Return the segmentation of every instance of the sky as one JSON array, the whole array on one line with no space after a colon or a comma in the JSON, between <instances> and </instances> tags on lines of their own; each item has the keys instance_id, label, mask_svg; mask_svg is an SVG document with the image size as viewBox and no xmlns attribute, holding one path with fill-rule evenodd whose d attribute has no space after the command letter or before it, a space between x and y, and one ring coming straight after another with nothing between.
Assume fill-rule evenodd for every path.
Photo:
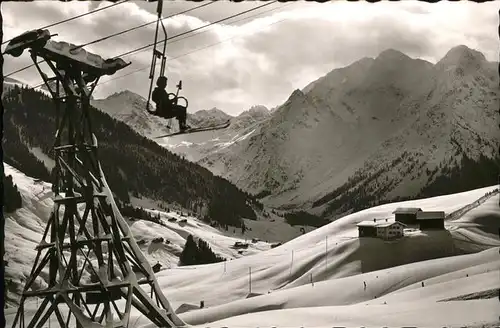
<instances>
[{"instance_id":1,"label":"sky","mask_svg":"<svg viewBox=\"0 0 500 328\"><path fill-rule=\"evenodd\" d=\"M272 108L282 104L295 89L300 89L333 69L346 66L364 57L375 57L384 50L391 48L398 50L413 58L420 58L435 63L453 47L462 44L482 52L488 60L498 61L498 11L500 7L497 3L449 2L429 3L410 1L385 3L333 2L328 3L276 2L248 13L171 40L167 45L168 60L166 74L169 79L168 91L175 92L177 81L182 80L184 89L179 93L189 99L189 112L216 107L234 116L256 105L263 105ZM156 4L143 1L130 1L50 28L49 32L59 34L53 39L80 45L146 23L156 21ZM4 41L28 30L38 28L102 7L109 6L110 2L86 2L35 1L31 2L2 2ZM120 91L127 89L147 98L152 47L145 51L121 58L133 64L113 75L102 77L94 93L94 98L103 98ZM218 1L182 15L178 15L164 21L170 37L267 3L255 2L232 3L227 1ZM154 42L155 23L146 27L84 47L89 51L108 59ZM26 51L21 57L4 56L4 75L32 63ZM163 15L167 16L201 5L205 2L165 1ZM34 67L10 77L35 86L43 81Z\"/></svg>"}]
</instances>

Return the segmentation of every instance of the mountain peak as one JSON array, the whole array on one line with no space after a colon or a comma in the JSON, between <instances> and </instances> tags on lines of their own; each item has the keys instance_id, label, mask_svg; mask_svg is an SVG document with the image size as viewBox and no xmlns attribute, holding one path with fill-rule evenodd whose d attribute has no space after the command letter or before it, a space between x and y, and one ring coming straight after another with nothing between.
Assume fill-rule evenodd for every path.
<instances>
[{"instance_id":1,"label":"mountain peak","mask_svg":"<svg viewBox=\"0 0 500 328\"><path fill-rule=\"evenodd\" d=\"M299 89L297 89L293 91L288 100L290 101L297 98L301 98L305 97L305 94Z\"/></svg>"},{"instance_id":2,"label":"mountain peak","mask_svg":"<svg viewBox=\"0 0 500 328\"><path fill-rule=\"evenodd\" d=\"M238 117L240 118L248 116L255 118L261 118L270 115L270 112L268 108L262 105L254 105L249 109L239 114Z\"/></svg>"},{"instance_id":3,"label":"mountain peak","mask_svg":"<svg viewBox=\"0 0 500 328\"><path fill-rule=\"evenodd\" d=\"M219 113L227 115L229 115L222 110L217 108L218 107L214 107L209 110L208 111L208 112L213 114L214 113Z\"/></svg>"},{"instance_id":4,"label":"mountain peak","mask_svg":"<svg viewBox=\"0 0 500 328\"><path fill-rule=\"evenodd\" d=\"M256 114L267 114L269 113L269 109L265 106L261 105L253 105L248 111L248 112Z\"/></svg>"},{"instance_id":5,"label":"mountain peak","mask_svg":"<svg viewBox=\"0 0 500 328\"><path fill-rule=\"evenodd\" d=\"M411 59L408 56L400 51L390 48L381 52L377 58L377 59L382 60L396 60Z\"/></svg>"},{"instance_id":6,"label":"mountain peak","mask_svg":"<svg viewBox=\"0 0 500 328\"><path fill-rule=\"evenodd\" d=\"M217 116L215 117L225 117L231 116L229 115L223 111L215 107L214 107L208 110L202 110L196 111L193 115L206 117L210 116L211 117Z\"/></svg>"},{"instance_id":7,"label":"mountain peak","mask_svg":"<svg viewBox=\"0 0 500 328\"><path fill-rule=\"evenodd\" d=\"M112 94L105 98L106 99L112 99L121 98L125 100L126 101L135 101L140 100L145 102L146 100L141 96L131 91L126 89Z\"/></svg>"},{"instance_id":8,"label":"mountain peak","mask_svg":"<svg viewBox=\"0 0 500 328\"><path fill-rule=\"evenodd\" d=\"M199 110L192 114L188 114L188 121L196 126L202 124L219 124L224 122L233 118L233 117L229 115L223 111L215 107L208 110Z\"/></svg>"},{"instance_id":9,"label":"mountain peak","mask_svg":"<svg viewBox=\"0 0 500 328\"><path fill-rule=\"evenodd\" d=\"M464 45L460 45L454 47L449 50L446 54L438 63L446 65L465 65L469 64L473 62L477 63L479 62L486 61L485 55L476 50L470 48Z\"/></svg>"}]
</instances>

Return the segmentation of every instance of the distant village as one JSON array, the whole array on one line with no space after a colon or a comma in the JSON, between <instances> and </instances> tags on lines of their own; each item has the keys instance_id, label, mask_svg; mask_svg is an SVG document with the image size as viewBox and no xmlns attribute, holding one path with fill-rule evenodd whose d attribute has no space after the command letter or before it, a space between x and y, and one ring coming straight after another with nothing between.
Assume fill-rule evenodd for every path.
<instances>
[{"instance_id":1,"label":"distant village","mask_svg":"<svg viewBox=\"0 0 500 328\"><path fill-rule=\"evenodd\" d=\"M359 235L359 237L373 237L388 240L400 238L404 237L404 229L408 227L416 228L417 226L421 231L432 230L445 230L444 223L445 215L445 211L424 211L420 208L398 208L392 213L395 217L377 219L375 218L371 221L363 221L357 224Z\"/></svg>"}]
</instances>

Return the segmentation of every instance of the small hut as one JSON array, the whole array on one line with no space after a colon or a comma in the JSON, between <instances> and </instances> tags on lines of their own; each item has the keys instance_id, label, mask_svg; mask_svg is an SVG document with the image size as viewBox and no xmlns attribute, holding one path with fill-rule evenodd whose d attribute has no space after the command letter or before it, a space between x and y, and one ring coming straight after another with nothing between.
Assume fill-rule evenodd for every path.
<instances>
[{"instance_id":1,"label":"small hut","mask_svg":"<svg viewBox=\"0 0 500 328\"><path fill-rule=\"evenodd\" d=\"M152 265L152 269L154 273L155 273L159 272L162 266L159 262L159 260L153 267Z\"/></svg>"},{"instance_id":2,"label":"small hut","mask_svg":"<svg viewBox=\"0 0 500 328\"><path fill-rule=\"evenodd\" d=\"M359 237L374 237L388 240L393 239L400 238L404 236L404 229L406 225L400 222L392 220L386 219L373 219L373 221L363 221L357 224L358 227Z\"/></svg>"},{"instance_id":3,"label":"small hut","mask_svg":"<svg viewBox=\"0 0 500 328\"><path fill-rule=\"evenodd\" d=\"M445 229L444 225L445 213L444 211L425 211L417 213L417 220L419 224L420 230L443 230Z\"/></svg>"},{"instance_id":4,"label":"small hut","mask_svg":"<svg viewBox=\"0 0 500 328\"><path fill-rule=\"evenodd\" d=\"M418 224L417 219L417 213L422 212L422 208L405 208L401 207L396 209L393 213L395 216L395 220L404 224L409 225L407 224L412 224L414 225Z\"/></svg>"}]
</instances>

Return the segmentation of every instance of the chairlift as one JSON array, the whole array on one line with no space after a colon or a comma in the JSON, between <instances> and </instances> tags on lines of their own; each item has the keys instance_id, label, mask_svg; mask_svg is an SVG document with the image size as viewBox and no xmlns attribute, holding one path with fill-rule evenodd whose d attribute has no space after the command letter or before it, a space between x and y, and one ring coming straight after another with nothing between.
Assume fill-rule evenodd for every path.
<instances>
[{"instance_id":1,"label":"chairlift","mask_svg":"<svg viewBox=\"0 0 500 328\"><path fill-rule=\"evenodd\" d=\"M167 35L167 31L162 19L163 0L158 0L157 11L157 18L154 42L154 46L151 64L149 77L150 81L148 96L148 100L146 106L146 110L151 114L156 116L160 116L158 110L152 110L150 102L153 89L153 84L155 80L155 76L157 60L161 60L160 72L159 77L165 77L166 61L167 57L166 55ZM182 90L182 80L176 85L177 89L176 93L168 93L168 98L171 103L178 105L180 99L185 103L182 107L188 108L188 101L185 97L179 96L179 91ZM158 35L159 31L160 23L164 36L163 46L161 51L159 50L160 46L158 40Z\"/></svg>"},{"instance_id":2,"label":"chairlift","mask_svg":"<svg viewBox=\"0 0 500 328\"><path fill-rule=\"evenodd\" d=\"M155 80L156 65L157 60L161 60L161 62L159 78L163 77L167 79L165 75L166 63L166 59L167 31L162 19L163 0L158 0L157 11L157 19L154 42L154 47L152 57L149 77L150 83L148 94L148 99L146 105L146 110L149 114L160 117L169 119L168 128L171 129L171 121L173 116L163 114L157 109L152 111L150 103L153 91L153 84ZM157 138L163 138L183 134L216 130L227 128L231 124L229 119L225 123L193 128L189 127L180 131L156 137ZM177 89L176 93L167 93L169 102L174 106L182 107L187 113L188 101L185 97L179 95L179 91L182 90L182 81L181 79L177 85L176 84ZM165 38L161 48L158 41L158 36L160 24ZM178 104L180 100L185 104Z\"/></svg>"}]
</instances>

